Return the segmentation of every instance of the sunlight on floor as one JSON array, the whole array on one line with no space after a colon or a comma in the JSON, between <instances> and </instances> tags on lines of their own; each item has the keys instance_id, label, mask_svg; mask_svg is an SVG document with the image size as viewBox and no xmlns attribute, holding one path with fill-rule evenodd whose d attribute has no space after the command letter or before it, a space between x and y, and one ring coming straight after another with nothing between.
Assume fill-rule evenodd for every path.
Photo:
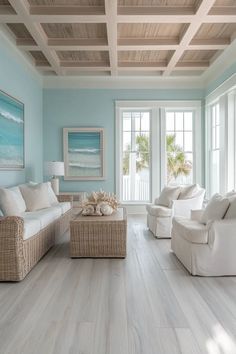
<instances>
[{"instance_id":1,"label":"sunlight on floor","mask_svg":"<svg viewBox=\"0 0 236 354\"><path fill-rule=\"evenodd\" d=\"M236 344L223 328L220 325L216 325L213 330L213 334L212 339L209 339L207 343L206 342L208 353L211 354L235 354L236 352Z\"/></svg>"}]
</instances>

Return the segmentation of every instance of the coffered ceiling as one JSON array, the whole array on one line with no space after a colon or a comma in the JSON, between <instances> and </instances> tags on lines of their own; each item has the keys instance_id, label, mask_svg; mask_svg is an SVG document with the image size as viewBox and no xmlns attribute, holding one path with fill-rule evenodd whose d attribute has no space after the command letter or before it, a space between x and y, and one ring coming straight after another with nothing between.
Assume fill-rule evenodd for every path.
<instances>
[{"instance_id":1,"label":"coffered ceiling","mask_svg":"<svg viewBox=\"0 0 236 354\"><path fill-rule=\"evenodd\" d=\"M32 63L42 74L59 76L80 75L122 76L133 75L179 76L194 75L198 76L208 69L214 61L236 39L236 0L0 0L0 21L2 30L11 35L17 47L26 54Z\"/></svg>"}]
</instances>

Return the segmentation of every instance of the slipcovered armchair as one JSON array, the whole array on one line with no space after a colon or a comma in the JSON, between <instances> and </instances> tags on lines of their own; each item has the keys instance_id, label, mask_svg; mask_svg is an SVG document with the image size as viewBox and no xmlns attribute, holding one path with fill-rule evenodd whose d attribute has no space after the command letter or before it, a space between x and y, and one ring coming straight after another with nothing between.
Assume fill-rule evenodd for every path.
<instances>
[{"instance_id":1,"label":"slipcovered armchair","mask_svg":"<svg viewBox=\"0 0 236 354\"><path fill-rule=\"evenodd\" d=\"M147 225L150 231L158 238L170 238L171 236L172 222L173 216L177 216L190 217L191 210L200 209L202 208L204 198L205 194L205 190L201 188L197 185L191 185L189 186L182 186L165 187L162 191L160 197L155 200L154 204L150 204L146 206L147 214Z\"/></svg>"},{"instance_id":2,"label":"slipcovered armchair","mask_svg":"<svg viewBox=\"0 0 236 354\"><path fill-rule=\"evenodd\" d=\"M208 205L205 211L201 210L197 211L193 211L190 219L178 217L173 217L173 223L171 245L173 251L177 257L192 275L209 276L213 276L236 275L236 261L235 257L236 241L236 193L235 199L227 202L225 197L223 203L223 210L210 201L212 210L212 214L206 217ZM217 213L219 215L212 215Z\"/></svg>"}]
</instances>

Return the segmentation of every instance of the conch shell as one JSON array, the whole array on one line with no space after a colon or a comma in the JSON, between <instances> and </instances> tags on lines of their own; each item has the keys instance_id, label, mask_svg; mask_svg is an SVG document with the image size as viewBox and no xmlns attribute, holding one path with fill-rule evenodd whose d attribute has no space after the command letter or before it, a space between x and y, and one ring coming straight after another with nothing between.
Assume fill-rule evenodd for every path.
<instances>
[{"instance_id":1,"label":"conch shell","mask_svg":"<svg viewBox=\"0 0 236 354\"><path fill-rule=\"evenodd\" d=\"M87 205L83 208L82 215L88 216L89 215L94 215L95 212L94 207L93 205L89 204Z\"/></svg>"},{"instance_id":2,"label":"conch shell","mask_svg":"<svg viewBox=\"0 0 236 354\"><path fill-rule=\"evenodd\" d=\"M114 210L109 204L105 203L103 203L100 207L101 213L106 216L108 216L112 214Z\"/></svg>"}]
</instances>

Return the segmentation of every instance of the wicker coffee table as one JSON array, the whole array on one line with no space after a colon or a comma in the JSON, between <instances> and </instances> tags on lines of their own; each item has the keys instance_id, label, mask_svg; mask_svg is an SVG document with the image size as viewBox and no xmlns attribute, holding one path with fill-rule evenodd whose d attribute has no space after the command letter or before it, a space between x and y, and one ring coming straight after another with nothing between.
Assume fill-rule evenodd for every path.
<instances>
[{"instance_id":1,"label":"wicker coffee table","mask_svg":"<svg viewBox=\"0 0 236 354\"><path fill-rule=\"evenodd\" d=\"M118 210L110 216L84 216L80 215L70 222L70 256L73 258L81 257L108 258L126 258L126 248L127 220L125 208L118 208Z\"/></svg>"}]
</instances>

